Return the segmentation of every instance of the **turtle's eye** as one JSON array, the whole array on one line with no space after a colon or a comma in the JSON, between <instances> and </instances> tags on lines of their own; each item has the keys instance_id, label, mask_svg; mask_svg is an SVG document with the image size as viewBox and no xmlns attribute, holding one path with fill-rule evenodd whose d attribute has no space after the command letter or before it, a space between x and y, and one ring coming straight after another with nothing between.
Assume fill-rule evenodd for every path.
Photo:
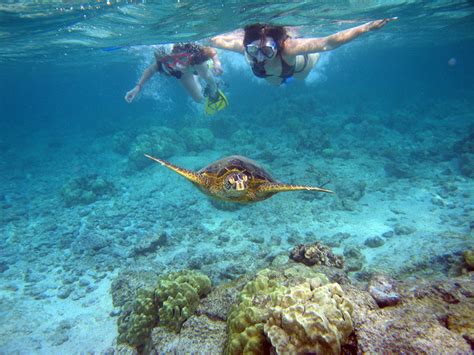
<instances>
[{"instance_id":1,"label":"turtle's eye","mask_svg":"<svg viewBox=\"0 0 474 355\"><path fill-rule=\"evenodd\" d=\"M245 183L246 181L247 183L248 179L247 175L243 174L242 178Z\"/></svg>"}]
</instances>

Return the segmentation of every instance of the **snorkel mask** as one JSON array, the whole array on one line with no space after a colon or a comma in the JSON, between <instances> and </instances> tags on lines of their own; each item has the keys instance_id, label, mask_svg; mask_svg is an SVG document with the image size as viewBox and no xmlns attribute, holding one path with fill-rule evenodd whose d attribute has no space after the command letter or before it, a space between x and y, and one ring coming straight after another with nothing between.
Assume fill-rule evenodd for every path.
<instances>
[{"instance_id":1,"label":"snorkel mask","mask_svg":"<svg viewBox=\"0 0 474 355\"><path fill-rule=\"evenodd\" d=\"M269 59L274 58L277 53L277 47L275 42L272 38L268 38L265 40L257 40L245 46L246 53L251 57L258 62L263 62Z\"/></svg>"},{"instance_id":2,"label":"snorkel mask","mask_svg":"<svg viewBox=\"0 0 474 355\"><path fill-rule=\"evenodd\" d=\"M191 64L192 57L192 53L180 53L176 54L171 54L164 57L160 59L161 64L162 63L168 68L172 70L181 70Z\"/></svg>"}]
</instances>

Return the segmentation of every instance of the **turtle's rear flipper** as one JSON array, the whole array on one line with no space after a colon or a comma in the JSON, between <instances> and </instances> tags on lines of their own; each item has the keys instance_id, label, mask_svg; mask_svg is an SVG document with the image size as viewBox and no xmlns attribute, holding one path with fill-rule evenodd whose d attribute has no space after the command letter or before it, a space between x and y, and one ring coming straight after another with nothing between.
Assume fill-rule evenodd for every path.
<instances>
[{"instance_id":1,"label":"turtle's rear flipper","mask_svg":"<svg viewBox=\"0 0 474 355\"><path fill-rule=\"evenodd\" d=\"M203 180L201 176L197 173L193 171L182 168L181 168L166 161L149 155L148 154L144 154L146 157L166 167L180 175L186 178L192 182L199 185L203 185Z\"/></svg>"},{"instance_id":2,"label":"turtle's rear flipper","mask_svg":"<svg viewBox=\"0 0 474 355\"><path fill-rule=\"evenodd\" d=\"M301 185L295 185L275 183L269 183L261 185L258 189L262 192L275 193L289 191L313 191L329 193L334 193L334 192L330 190L317 187Z\"/></svg>"}]
</instances>

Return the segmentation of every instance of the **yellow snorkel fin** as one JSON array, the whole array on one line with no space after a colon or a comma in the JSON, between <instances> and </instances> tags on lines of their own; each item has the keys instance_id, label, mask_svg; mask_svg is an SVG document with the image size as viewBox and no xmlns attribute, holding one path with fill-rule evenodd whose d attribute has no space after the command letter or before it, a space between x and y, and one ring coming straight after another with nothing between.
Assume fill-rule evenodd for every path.
<instances>
[{"instance_id":1,"label":"yellow snorkel fin","mask_svg":"<svg viewBox=\"0 0 474 355\"><path fill-rule=\"evenodd\" d=\"M205 113L208 115L213 115L218 112L225 108L229 105L229 103L226 97L221 90L217 90L217 98L212 99L208 97L206 98L205 107Z\"/></svg>"}]
</instances>

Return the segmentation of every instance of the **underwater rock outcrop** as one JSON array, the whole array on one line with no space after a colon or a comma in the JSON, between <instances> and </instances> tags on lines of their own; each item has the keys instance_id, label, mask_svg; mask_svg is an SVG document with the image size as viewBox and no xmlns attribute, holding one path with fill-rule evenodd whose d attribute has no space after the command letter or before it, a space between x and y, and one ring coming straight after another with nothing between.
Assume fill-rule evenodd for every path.
<instances>
[{"instance_id":1,"label":"underwater rock outcrop","mask_svg":"<svg viewBox=\"0 0 474 355\"><path fill-rule=\"evenodd\" d=\"M349 271L350 272L358 271L362 270L366 262L366 259L364 255L360 249L356 246L346 246L344 249L343 254L345 258L345 270Z\"/></svg>"},{"instance_id":2,"label":"underwater rock outcrop","mask_svg":"<svg viewBox=\"0 0 474 355\"><path fill-rule=\"evenodd\" d=\"M333 254L331 249L318 242L310 244L301 244L293 248L289 255L291 259L297 262L301 262L308 266L316 265L320 265L333 266L337 268L344 268L344 261L342 256L337 255Z\"/></svg>"},{"instance_id":3,"label":"underwater rock outcrop","mask_svg":"<svg viewBox=\"0 0 474 355\"><path fill-rule=\"evenodd\" d=\"M342 269L320 265L308 266L290 261L289 263L262 270L255 275L246 275L234 281L216 287L204 298L200 300L195 313L183 322L178 333L170 327L162 327L157 323L148 332L146 343L138 348L145 353L168 353L203 352L215 354L240 354L335 353L438 353L440 348L447 353L471 353L474 343L474 290L473 273L456 278L433 281L414 279L404 281L392 279L382 274L375 275L369 283L353 284L347 278L341 277ZM385 296L391 298L395 295L398 302L391 303L381 302Z\"/></svg>"},{"instance_id":4,"label":"underwater rock outcrop","mask_svg":"<svg viewBox=\"0 0 474 355\"><path fill-rule=\"evenodd\" d=\"M369 282L368 290L370 294L374 299L379 307L384 308L382 307L393 306L397 304L401 301L401 296L397 293L395 288L394 281L383 275L374 275Z\"/></svg>"},{"instance_id":5,"label":"underwater rock outcrop","mask_svg":"<svg viewBox=\"0 0 474 355\"><path fill-rule=\"evenodd\" d=\"M95 174L82 177L74 178L64 185L61 190L61 195L67 207L76 205L89 204L94 202L104 196L112 195L116 189L113 183Z\"/></svg>"},{"instance_id":6,"label":"underwater rock outcrop","mask_svg":"<svg viewBox=\"0 0 474 355\"><path fill-rule=\"evenodd\" d=\"M358 351L362 353L419 353L428 354L441 352L452 354L457 353L466 354L471 353L474 345L474 286L472 274L467 276L451 279L433 281L415 280L400 282L397 286L402 302L390 307L383 308L367 307L366 292L354 291L354 286L348 286L351 290L346 289L348 296L355 305L354 314L355 334L357 341Z\"/></svg>"},{"instance_id":7,"label":"underwater rock outcrop","mask_svg":"<svg viewBox=\"0 0 474 355\"><path fill-rule=\"evenodd\" d=\"M468 136L459 141L454 145L454 149L458 155L459 159L459 170L463 175L471 178L474 177L474 134L471 127L471 131Z\"/></svg>"}]
</instances>

